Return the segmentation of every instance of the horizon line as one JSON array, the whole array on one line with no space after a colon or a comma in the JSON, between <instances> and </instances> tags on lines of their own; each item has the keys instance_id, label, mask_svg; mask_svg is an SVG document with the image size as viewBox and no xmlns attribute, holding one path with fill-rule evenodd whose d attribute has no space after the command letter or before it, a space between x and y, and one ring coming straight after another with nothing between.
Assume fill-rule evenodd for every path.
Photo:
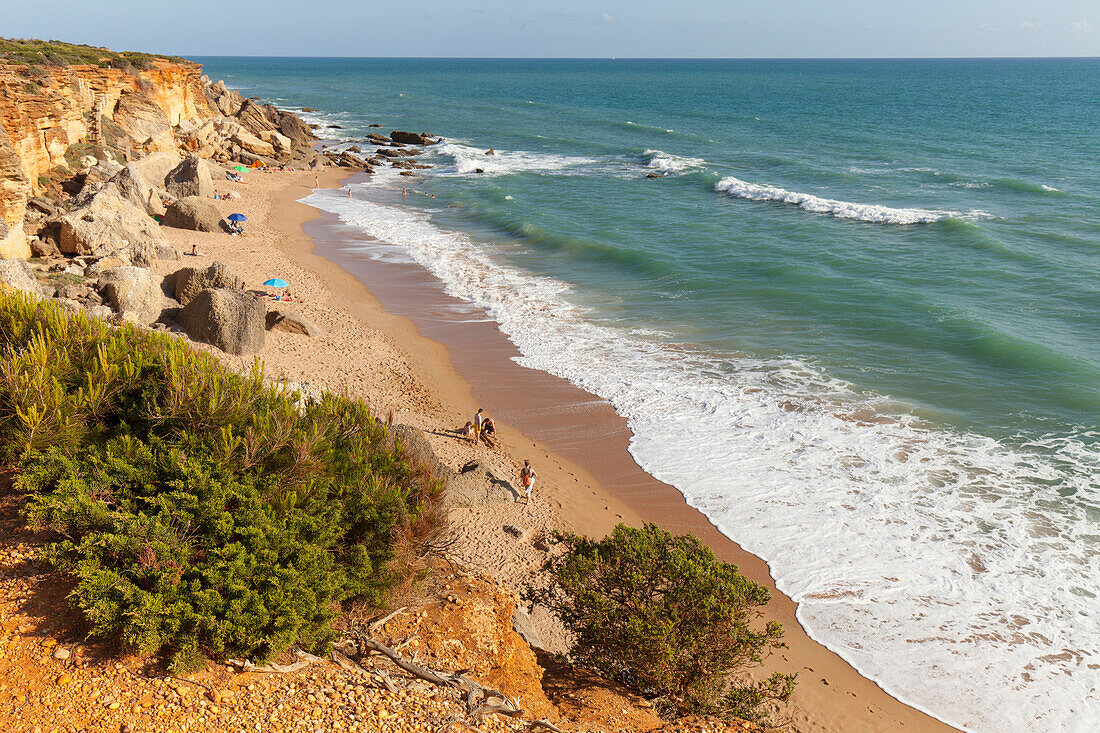
<instances>
[{"instance_id":1,"label":"horizon line","mask_svg":"<svg viewBox=\"0 0 1100 733\"><path fill-rule=\"evenodd\" d=\"M1026 56L865 56L835 57L793 56L727 57L713 56L659 57L629 56L540 56L522 57L500 56L382 56L266 55L200 53L196 54L178 53L180 57L231 58L383 60L497 60L520 61L608 61L612 60L637 61L938 61L943 60L970 61L993 60L1100 60L1100 56L1044 56L1040 55Z\"/></svg>"}]
</instances>

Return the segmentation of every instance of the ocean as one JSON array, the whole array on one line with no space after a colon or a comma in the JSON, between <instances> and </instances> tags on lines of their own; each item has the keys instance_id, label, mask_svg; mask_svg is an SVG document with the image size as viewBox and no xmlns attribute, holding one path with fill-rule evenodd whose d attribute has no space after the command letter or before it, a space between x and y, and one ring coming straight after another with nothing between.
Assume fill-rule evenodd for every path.
<instances>
[{"instance_id":1,"label":"ocean","mask_svg":"<svg viewBox=\"0 0 1100 733\"><path fill-rule=\"evenodd\" d=\"M719 61L204 58L206 73L245 93L303 113L329 141L360 145L367 132L426 131L446 138L417 159L435 167L412 179L387 168L353 192L316 192L306 200L432 271L453 294L481 308L519 348L523 364L561 376L606 399L630 422L632 455L646 471L673 485L726 535L768 562L778 586L799 603L799 619L809 633L901 700L967 730L1093 731L1100 719L1100 114L1100 60Z\"/></svg>"}]
</instances>

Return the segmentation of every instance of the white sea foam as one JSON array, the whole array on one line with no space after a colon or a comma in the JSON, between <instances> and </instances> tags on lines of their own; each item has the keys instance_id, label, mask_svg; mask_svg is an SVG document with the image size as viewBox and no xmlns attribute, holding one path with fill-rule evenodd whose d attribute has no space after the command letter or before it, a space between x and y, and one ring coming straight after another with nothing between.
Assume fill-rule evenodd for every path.
<instances>
[{"instance_id":1,"label":"white sea foam","mask_svg":"<svg viewBox=\"0 0 1100 733\"><path fill-rule=\"evenodd\" d=\"M1041 184L1040 187L1043 191L1050 192L1061 192L1060 189L1045 184Z\"/></svg>"},{"instance_id":2,"label":"white sea foam","mask_svg":"<svg viewBox=\"0 0 1100 733\"><path fill-rule=\"evenodd\" d=\"M810 212L828 214L838 217L868 222L902 224L930 223L945 219L956 214L946 211L934 211L912 208L894 208L880 205L855 203L824 198L809 194L789 191L780 187L750 183L732 176L721 179L715 186L716 190L736 198L758 201L773 201L792 204Z\"/></svg>"},{"instance_id":3,"label":"white sea foam","mask_svg":"<svg viewBox=\"0 0 1100 733\"><path fill-rule=\"evenodd\" d=\"M808 631L896 696L955 725L975 731L1093 731L1100 716L1100 610L1096 598L1100 575L1096 522L1100 512L1100 491L1095 483L1100 457L1082 441L1053 438L1045 445L1010 448L983 437L930 428L897 407L859 393L797 360L705 357L692 350L662 344L640 333L595 325L570 301L568 285L493 263L490 247L434 226L426 213L320 192L306 200L400 249L441 278L448 292L484 309L519 347L524 365L559 375L610 401L634 431L631 451L645 469L675 486L726 534L768 561L779 587L799 602L799 618ZM370 185L401 185L382 176Z\"/></svg>"},{"instance_id":4,"label":"white sea foam","mask_svg":"<svg viewBox=\"0 0 1100 733\"><path fill-rule=\"evenodd\" d=\"M659 150L648 149L643 153L647 160L646 167L665 174L679 173L705 165L706 161L700 158L682 157Z\"/></svg>"},{"instance_id":5,"label":"white sea foam","mask_svg":"<svg viewBox=\"0 0 1100 733\"><path fill-rule=\"evenodd\" d=\"M522 172L569 174L590 171L591 167L600 162L596 159L580 156L520 151L495 150L493 155L486 155L487 149L481 149L450 139L445 139L439 144L429 148L430 152L450 156L454 164L451 174L464 175L474 174L479 168L485 176L496 176Z\"/></svg>"}]
</instances>

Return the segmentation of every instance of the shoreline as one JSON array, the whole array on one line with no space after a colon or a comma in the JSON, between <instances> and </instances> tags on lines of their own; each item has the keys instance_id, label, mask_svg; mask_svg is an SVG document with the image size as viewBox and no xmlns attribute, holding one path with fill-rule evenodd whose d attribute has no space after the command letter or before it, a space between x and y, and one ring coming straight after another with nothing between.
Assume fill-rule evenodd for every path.
<instances>
[{"instance_id":1,"label":"shoreline","mask_svg":"<svg viewBox=\"0 0 1100 733\"><path fill-rule=\"evenodd\" d=\"M530 458L540 476L530 511L515 503L454 510L459 557L511 587L541 564L541 555L527 543L512 542L499 527L516 522L533 537L552 528L603 536L618 522L656 521L671 532L693 532L723 559L735 563L746 576L768 587L773 596L767 615L784 623L786 648L776 653L758 673L780 670L799 673L799 684L788 713L795 731L956 730L895 698L806 634L796 617L797 605L776 589L765 563L724 536L676 490L642 471L627 450L631 433L609 404L554 376L515 364L516 347L485 316L470 318L472 307L444 294L440 282L416 264L379 262L339 246L370 241L334 217L299 201L313 192L314 174L272 174L265 201L255 201L254 174L239 189L246 200L238 204L262 229L270 229L271 244L302 276L291 278L304 315L317 319L327 333L317 344L303 344L305 337L271 333L261 354L270 375L296 381L315 381L365 397L382 414L394 408L396 420L422 429L443 461L456 468L473 456L507 477L523 458ZM491 452L459 441L445 431L462 425L480 405L496 416L503 450ZM201 244L211 257L237 267L258 257L269 270L270 253L246 247L251 236L228 242L216 235L204 235ZM340 343L342 329L374 332L370 341L396 350L396 369L358 368L364 337L347 333L359 343ZM338 188L353 174L329 169L316 179L321 188ZM238 368L246 365L240 357L226 358ZM249 266L258 274L265 271L252 261Z\"/></svg>"}]
</instances>

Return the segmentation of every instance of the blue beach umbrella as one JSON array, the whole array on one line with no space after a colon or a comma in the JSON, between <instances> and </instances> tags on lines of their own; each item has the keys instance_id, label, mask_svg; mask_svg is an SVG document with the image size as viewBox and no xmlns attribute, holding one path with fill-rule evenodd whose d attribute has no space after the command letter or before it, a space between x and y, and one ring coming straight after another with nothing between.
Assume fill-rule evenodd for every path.
<instances>
[{"instance_id":1,"label":"blue beach umbrella","mask_svg":"<svg viewBox=\"0 0 1100 733\"><path fill-rule=\"evenodd\" d=\"M282 279L277 278L273 278L264 282L262 285L277 288L284 288L289 287L289 283Z\"/></svg>"},{"instance_id":2,"label":"blue beach umbrella","mask_svg":"<svg viewBox=\"0 0 1100 733\"><path fill-rule=\"evenodd\" d=\"M238 213L234 213L225 218L230 221L237 222L242 222L247 220L247 217L245 215Z\"/></svg>"}]
</instances>

